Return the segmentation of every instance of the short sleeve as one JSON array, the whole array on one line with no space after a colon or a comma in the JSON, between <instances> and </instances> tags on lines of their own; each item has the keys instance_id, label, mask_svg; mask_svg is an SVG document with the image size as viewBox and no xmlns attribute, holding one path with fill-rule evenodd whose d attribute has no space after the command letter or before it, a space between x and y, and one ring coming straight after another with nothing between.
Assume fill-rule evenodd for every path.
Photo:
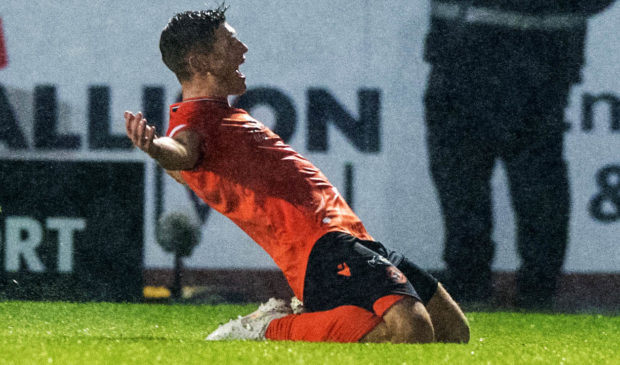
<instances>
[{"instance_id":1,"label":"short sleeve","mask_svg":"<svg viewBox=\"0 0 620 365\"><path fill-rule=\"evenodd\" d=\"M183 117L183 112L179 104L174 104L170 106L170 119L168 129L166 135L168 137L172 137L182 131L188 127L187 119Z\"/></svg>"}]
</instances>

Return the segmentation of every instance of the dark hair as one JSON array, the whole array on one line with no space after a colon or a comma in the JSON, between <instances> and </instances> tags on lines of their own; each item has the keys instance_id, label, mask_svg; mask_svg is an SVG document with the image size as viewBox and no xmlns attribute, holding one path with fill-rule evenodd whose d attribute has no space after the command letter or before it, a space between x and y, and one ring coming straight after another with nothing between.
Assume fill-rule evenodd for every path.
<instances>
[{"instance_id":1,"label":"dark hair","mask_svg":"<svg viewBox=\"0 0 620 365\"><path fill-rule=\"evenodd\" d=\"M209 52L213 47L215 30L226 20L225 13L228 7L223 4L212 10L194 11L188 11L179 13L172 17L161 33L159 45L163 61L170 70L175 73L180 82L189 80L191 77L191 73L188 62L188 55L195 50Z\"/></svg>"}]
</instances>

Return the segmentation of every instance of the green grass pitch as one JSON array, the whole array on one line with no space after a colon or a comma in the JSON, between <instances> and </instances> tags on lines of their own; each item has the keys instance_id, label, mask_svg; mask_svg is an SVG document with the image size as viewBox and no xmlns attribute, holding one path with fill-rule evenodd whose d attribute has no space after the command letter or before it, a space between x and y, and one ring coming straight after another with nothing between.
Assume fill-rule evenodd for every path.
<instances>
[{"instance_id":1,"label":"green grass pitch","mask_svg":"<svg viewBox=\"0 0 620 365\"><path fill-rule=\"evenodd\" d=\"M542 364L620 364L620 316L586 315L572 315L500 312L495 313L475 312L468 314L472 330L471 342L465 345L448 344L414 345L374 344L355 344L233 341L227 342L208 342L203 339L222 322L255 309L257 305L181 305L37 302L0 301L0 364L259 364L278 365L301 364Z\"/></svg>"}]
</instances>

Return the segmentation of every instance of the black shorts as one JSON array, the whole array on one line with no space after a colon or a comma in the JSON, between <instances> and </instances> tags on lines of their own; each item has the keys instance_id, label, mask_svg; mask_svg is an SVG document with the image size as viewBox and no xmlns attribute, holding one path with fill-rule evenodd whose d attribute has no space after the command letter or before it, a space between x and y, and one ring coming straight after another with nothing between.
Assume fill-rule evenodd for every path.
<instances>
[{"instance_id":1,"label":"black shorts","mask_svg":"<svg viewBox=\"0 0 620 365\"><path fill-rule=\"evenodd\" d=\"M413 297L424 302L429 299L420 296L412 284L398 267L388 259L391 255L402 263L407 264L403 267L413 274L411 265L415 266L414 271L423 271L425 280L430 281L424 288L425 293L432 291L431 296L436 290L437 282L434 278L430 279L426 277L427 273L420 269L402 256L387 250L380 242L363 240L342 232L331 232L320 238L313 248L310 255L305 279L304 300L304 307L310 311L320 311L327 310L344 305L355 305L373 312L373 305L377 299L390 294L399 294Z\"/></svg>"}]
</instances>

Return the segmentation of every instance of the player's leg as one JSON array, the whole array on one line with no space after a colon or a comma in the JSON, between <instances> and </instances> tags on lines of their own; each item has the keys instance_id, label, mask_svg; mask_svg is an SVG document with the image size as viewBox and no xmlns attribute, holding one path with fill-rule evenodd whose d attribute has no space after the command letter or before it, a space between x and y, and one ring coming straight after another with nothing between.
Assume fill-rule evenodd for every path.
<instances>
[{"instance_id":1,"label":"player's leg","mask_svg":"<svg viewBox=\"0 0 620 365\"><path fill-rule=\"evenodd\" d=\"M379 242L361 240L348 234L340 232L333 232L325 235L315 245L309 259L304 292L304 307L311 312L306 315L275 320L268 331L268 338L309 340L308 333L328 331L321 336L331 341L341 337L332 333L337 327L345 328L340 322L361 324L365 330L362 334L358 329L348 328L347 331L355 333L357 342L365 334L364 341L383 342L387 341L417 343L433 341L432 323L414 288L404 275L386 258L384 247ZM283 334L275 335L271 332L272 326L284 328Z\"/></svg>"},{"instance_id":2,"label":"player's leg","mask_svg":"<svg viewBox=\"0 0 620 365\"><path fill-rule=\"evenodd\" d=\"M341 342L345 343L360 342L426 343L434 341L433 326L428 313L420 301L414 298L406 296L397 296L398 301L387 309L382 317L361 307L349 305L341 306L325 311L296 314L289 314L285 311L274 308L267 310L262 307L270 305L271 301L264 305L255 312L247 316L232 320L221 326L207 337L207 340L275 340L321 342Z\"/></svg>"},{"instance_id":3,"label":"player's leg","mask_svg":"<svg viewBox=\"0 0 620 365\"><path fill-rule=\"evenodd\" d=\"M435 337L438 342L446 342L465 343L469 342L470 334L469 325L467 319L458 304L452 298L442 285L439 283L436 291L426 306L426 308L430 316L435 332Z\"/></svg>"},{"instance_id":4,"label":"player's leg","mask_svg":"<svg viewBox=\"0 0 620 365\"><path fill-rule=\"evenodd\" d=\"M276 340L322 342L369 342L416 343L428 343L434 341L433 327L430 317L423 304L418 300L412 297L400 295L390 295L379 299L376 303L384 302L374 306L379 313L374 313L360 307L351 305L340 306L329 310L287 316L275 319L270 323L265 334L265 339Z\"/></svg>"},{"instance_id":5,"label":"player's leg","mask_svg":"<svg viewBox=\"0 0 620 365\"><path fill-rule=\"evenodd\" d=\"M428 343L433 342L435 338L433 326L430 316L425 307L420 301L415 298L407 296L403 296L401 300L392 305L385 313L382 317L382 321L366 335L360 339L360 342L372 342L376 343L380 342L403 343Z\"/></svg>"},{"instance_id":6,"label":"player's leg","mask_svg":"<svg viewBox=\"0 0 620 365\"><path fill-rule=\"evenodd\" d=\"M341 306L330 310L297 314L293 314L291 308L282 300L272 298L267 303L260 305L256 311L248 315L234 319L220 326L205 339L208 340L276 340L322 342L341 342L345 343L356 342L362 337L382 322L380 317L365 309L355 306Z\"/></svg>"},{"instance_id":7,"label":"player's leg","mask_svg":"<svg viewBox=\"0 0 620 365\"><path fill-rule=\"evenodd\" d=\"M435 333L435 339L439 342L448 342L467 343L469 340L469 324L462 310L442 285L430 274L399 253L393 251L388 254L389 260L396 265L411 282L419 295L429 314L432 322Z\"/></svg>"},{"instance_id":8,"label":"player's leg","mask_svg":"<svg viewBox=\"0 0 620 365\"><path fill-rule=\"evenodd\" d=\"M335 342L350 343L357 342L365 335L382 323L382 319L366 309L356 306L346 305L334 308L330 310L289 315L281 318L275 319L270 323L265 334L265 338L271 340L301 341L318 342Z\"/></svg>"}]
</instances>

